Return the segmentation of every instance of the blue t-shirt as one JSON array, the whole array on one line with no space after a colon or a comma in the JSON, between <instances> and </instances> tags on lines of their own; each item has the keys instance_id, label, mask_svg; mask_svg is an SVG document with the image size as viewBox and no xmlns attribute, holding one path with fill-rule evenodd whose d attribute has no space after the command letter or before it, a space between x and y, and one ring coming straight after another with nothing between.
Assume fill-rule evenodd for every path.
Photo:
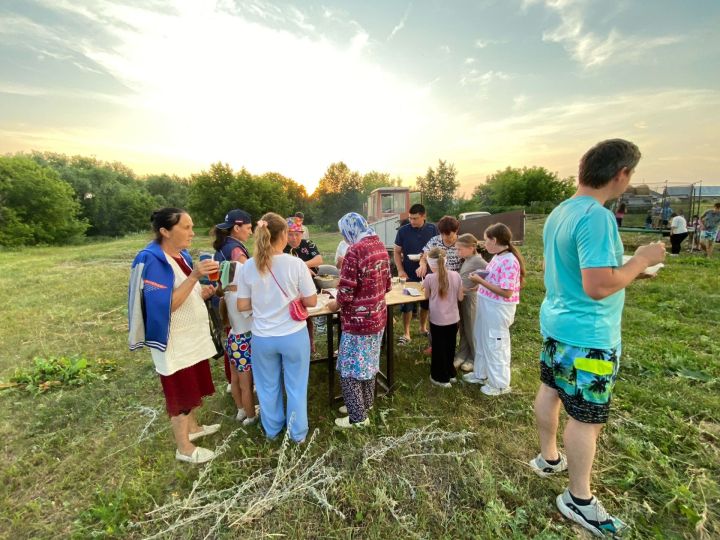
<instances>
[{"instance_id":1,"label":"blue t-shirt","mask_svg":"<svg viewBox=\"0 0 720 540\"><path fill-rule=\"evenodd\" d=\"M594 300L583 291L581 269L622 266L624 250L614 215L591 196L581 196L568 199L555 208L546 221L543 232L545 270L544 277L546 295L540 310L540 324L543 335L574 346L589 348L610 349L621 343L621 321L625 292L621 290L601 300Z\"/></svg>"},{"instance_id":2,"label":"blue t-shirt","mask_svg":"<svg viewBox=\"0 0 720 540\"><path fill-rule=\"evenodd\" d=\"M430 239L440 234L435 224L426 222L422 227L415 228L409 223L399 228L396 235L395 244L403 249L403 267L408 276L408 281L420 281L416 274L416 272L419 267L419 261L411 261L407 256L411 254L422 254L423 249Z\"/></svg>"}]
</instances>

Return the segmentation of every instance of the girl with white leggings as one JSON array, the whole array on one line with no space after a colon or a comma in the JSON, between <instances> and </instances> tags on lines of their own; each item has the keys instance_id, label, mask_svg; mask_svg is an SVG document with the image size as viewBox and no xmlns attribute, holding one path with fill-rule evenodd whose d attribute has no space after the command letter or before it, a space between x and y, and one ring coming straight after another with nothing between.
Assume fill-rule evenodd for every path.
<instances>
[{"instance_id":1,"label":"girl with white leggings","mask_svg":"<svg viewBox=\"0 0 720 540\"><path fill-rule=\"evenodd\" d=\"M469 278L479 285L478 292L477 314L475 320L475 354L474 371L464 376L465 383L484 383L480 390L486 395L495 396L510 392L511 364L511 345L509 328L513 323L520 290L525 276L524 260L516 247L512 245L512 233L506 225L499 223L487 228L484 235L486 250L494 256L485 270L486 276L474 274Z\"/></svg>"}]
</instances>

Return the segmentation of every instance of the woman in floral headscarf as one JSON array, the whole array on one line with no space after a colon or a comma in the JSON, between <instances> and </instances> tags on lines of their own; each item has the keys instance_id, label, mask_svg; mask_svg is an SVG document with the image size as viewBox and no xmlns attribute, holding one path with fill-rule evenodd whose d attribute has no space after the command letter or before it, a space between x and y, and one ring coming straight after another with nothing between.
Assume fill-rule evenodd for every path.
<instances>
[{"instance_id":1,"label":"woman in floral headscarf","mask_svg":"<svg viewBox=\"0 0 720 540\"><path fill-rule=\"evenodd\" d=\"M336 425L343 428L368 426L369 422L368 413L373 404L375 385L375 377L378 371L381 342L387 316L385 297L391 286L390 261L384 245L362 216L353 212L345 215L338 222L341 234L349 245L341 271L337 299L329 304L329 308L334 311L339 309L343 332L340 339L337 367L339 371L343 397L348 416L336 419Z\"/></svg>"}]
</instances>

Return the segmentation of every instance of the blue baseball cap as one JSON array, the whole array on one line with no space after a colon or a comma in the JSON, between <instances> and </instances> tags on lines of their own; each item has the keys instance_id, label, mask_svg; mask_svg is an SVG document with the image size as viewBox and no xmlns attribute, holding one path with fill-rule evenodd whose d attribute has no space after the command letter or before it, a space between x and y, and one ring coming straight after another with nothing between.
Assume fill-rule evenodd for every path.
<instances>
[{"instance_id":1,"label":"blue baseball cap","mask_svg":"<svg viewBox=\"0 0 720 540\"><path fill-rule=\"evenodd\" d=\"M236 225L252 224L252 219L250 214L243 210L239 209L234 209L226 214L224 222L216 225L216 228L225 230L231 228Z\"/></svg>"}]
</instances>

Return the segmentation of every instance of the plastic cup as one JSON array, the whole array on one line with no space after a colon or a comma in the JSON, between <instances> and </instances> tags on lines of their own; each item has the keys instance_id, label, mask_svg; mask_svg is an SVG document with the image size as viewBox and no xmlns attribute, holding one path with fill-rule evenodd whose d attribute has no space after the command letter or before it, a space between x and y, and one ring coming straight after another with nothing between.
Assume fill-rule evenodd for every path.
<instances>
[{"instance_id":1,"label":"plastic cup","mask_svg":"<svg viewBox=\"0 0 720 540\"><path fill-rule=\"evenodd\" d=\"M207 252L201 252L199 255L199 261L209 260L213 260L214 254ZM210 281L219 281L220 276L219 275L219 267L217 270L207 275Z\"/></svg>"}]
</instances>

